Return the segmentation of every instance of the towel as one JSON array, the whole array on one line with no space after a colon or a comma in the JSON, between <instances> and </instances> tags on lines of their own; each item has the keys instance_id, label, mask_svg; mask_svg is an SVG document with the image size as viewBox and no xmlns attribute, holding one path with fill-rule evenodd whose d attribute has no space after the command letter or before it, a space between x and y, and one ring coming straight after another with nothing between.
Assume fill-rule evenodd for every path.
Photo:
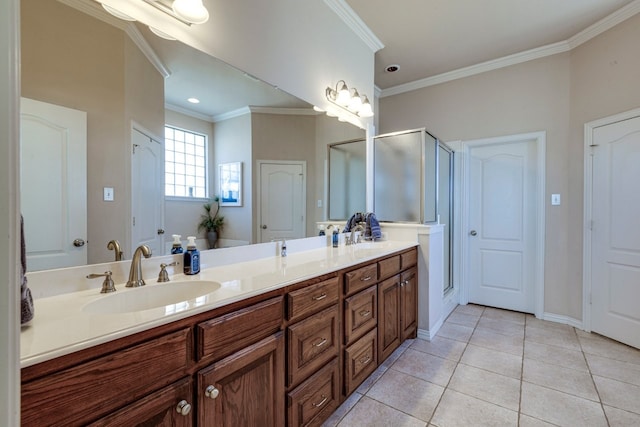
<instances>
[{"instance_id":1,"label":"towel","mask_svg":"<svg viewBox=\"0 0 640 427\"><path fill-rule=\"evenodd\" d=\"M374 213L367 213L365 219L366 226L365 229L365 238L369 237L373 239L380 239L382 236L381 229L379 224Z\"/></svg>"},{"instance_id":2,"label":"towel","mask_svg":"<svg viewBox=\"0 0 640 427\"><path fill-rule=\"evenodd\" d=\"M34 316L34 310L33 299L30 290L27 285L27 279L25 275L27 270L26 261L26 248L24 236L24 221L21 216L21 271L20 276L21 298L21 324L23 325L31 321Z\"/></svg>"},{"instance_id":3,"label":"towel","mask_svg":"<svg viewBox=\"0 0 640 427\"><path fill-rule=\"evenodd\" d=\"M344 229L343 228L343 233L346 233L351 231L351 229L355 227L360 223L365 221L365 216L362 212L358 212L354 214L353 214L347 222Z\"/></svg>"}]
</instances>

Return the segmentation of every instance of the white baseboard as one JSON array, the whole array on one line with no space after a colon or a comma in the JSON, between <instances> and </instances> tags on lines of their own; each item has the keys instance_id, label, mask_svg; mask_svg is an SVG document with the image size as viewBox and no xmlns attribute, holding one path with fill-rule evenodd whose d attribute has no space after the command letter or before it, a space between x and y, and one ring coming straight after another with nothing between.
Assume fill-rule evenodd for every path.
<instances>
[{"instance_id":1,"label":"white baseboard","mask_svg":"<svg viewBox=\"0 0 640 427\"><path fill-rule=\"evenodd\" d=\"M440 319L434 326L433 328L429 330L422 329L418 328L417 333L418 338L430 341L434 338L441 327L443 325L444 319Z\"/></svg>"},{"instance_id":2,"label":"white baseboard","mask_svg":"<svg viewBox=\"0 0 640 427\"><path fill-rule=\"evenodd\" d=\"M583 330L584 329L582 320L575 319L569 316L561 315L550 313L545 312L543 315L543 320L564 324Z\"/></svg>"}]
</instances>

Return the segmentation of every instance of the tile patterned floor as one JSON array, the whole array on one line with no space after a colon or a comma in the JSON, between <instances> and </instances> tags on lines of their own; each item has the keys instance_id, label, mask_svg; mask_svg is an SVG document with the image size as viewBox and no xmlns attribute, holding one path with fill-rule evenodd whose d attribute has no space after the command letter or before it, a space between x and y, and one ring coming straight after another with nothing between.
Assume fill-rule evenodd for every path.
<instances>
[{"instance_id":1,"label":"tile patterned floor","mask_svg":"<svg viewBox=\"0 0 640 427\"><path fill-rule=\"evenodd\" d=\"M324 427L391 426L451 427L456 426L518 426L523 427L556 426L584 427L597 426L640 426L640 351L600 336L583 332L569 326L539 320L530 315L474 305L457 307L444 324L435 338L430 342L419 339L407 341L368 378L348 400L325 422Z\"/></svg>"}]
</instances>

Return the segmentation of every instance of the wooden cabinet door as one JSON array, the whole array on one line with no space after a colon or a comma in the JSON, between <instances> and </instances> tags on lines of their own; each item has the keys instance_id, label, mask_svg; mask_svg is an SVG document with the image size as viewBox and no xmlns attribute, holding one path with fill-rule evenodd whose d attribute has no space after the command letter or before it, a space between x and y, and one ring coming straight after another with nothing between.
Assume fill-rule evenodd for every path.
<instances>
[{"instance_id":1,"label":"wooden cabinet door","mask_svg":"<svg viewBox=\"0 0 640 427\"><path fill-rule=\"evenodd\" d=\"M401 343L401 313L400 306L401 300L400 296L401 292L401 275L396 275L380 283L378 287L378 335L378 340L379 346L378 359L380 363L386 359Z\"/></svg>"},{"instance_id":2,"label":"wooden cabinet door","mask_svg":"<svg viewBox=\"0 0 640 427\"><path fill-rule=\"evenodd\" d=\"M401 280L401 326L402 335L401 340L403 341L409 338L414 338L417 331L417 289L418 285L417 280L417 269L414 267L402 273Z\"/></svg>"},{"instance_id":3,"label":"wooden cabinet door","mask_svg":"<svg viewBox=\"0 0 640 427\"><path fill-rule=\"evenodd\" d=\"M89 425L89 427L118 427L122 426L167 427L190 427L194 425L193 420L194 414L192 397L193 395L191 378L186 378L149 395L132 404Z\"/></svg>"},{"instance_id":4,"label":"wooden cabinet door","mask_svg":"<svg viewBox=\"0 0 640 427\"><path fill-rule=\"evenodd\" d=\"M263 427L284 425L285 406L284 401L285 390L284 383L284 344L283 333L280 332L231 355L198 372L197 376L198 426L223 426L227 427L240 426L259 426Z\"/></svg>"}]
</instances>

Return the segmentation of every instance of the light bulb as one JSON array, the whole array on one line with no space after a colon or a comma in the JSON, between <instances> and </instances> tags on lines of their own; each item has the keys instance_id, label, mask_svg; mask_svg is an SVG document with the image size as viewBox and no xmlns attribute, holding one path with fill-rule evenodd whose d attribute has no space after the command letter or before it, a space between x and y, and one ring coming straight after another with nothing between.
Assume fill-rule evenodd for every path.
<instances>
[{"instance_id":1,"label":"light bulb","mask_svg":"<svg viewBox=\"0 0 640 427\"><path fill-rule=\"evenodd\" d=\"M340 86L340 82L338 82L338 88L337 92L336 101L339 104L344 106L348 105L351 99L350 93L348 88L345 82L341 80L342 84Z\"/></svg>"},{"instance_id":2,"label":"light bulb","mask_svg":"<svg viewBox=\"0 0 640 427\"><path fill-rule=\"evenodd\" d=\"M374 115L371 104L370 103L366 95L364 95L363 98L362 104L358 113L359 117L370 117Z\"/></svg>"},{"instance_id":3,"label":"light bulb","mask_svg":"<svg viewBox=\"0 0 640 427\"><path fill-rule=\"evenodd\" d=\"M348 105L348 109L357 113L360 109L362 105L362 101L358 92L354 87L353 92L353 93Z\"/></svg>"},{"instance_id":4,"label":"light bulb","mask_svg":"<svg viewBox=\"0 0 640 427\"><path fill-rule=\"evenodd\" d=\"M193 24L201 24L207 22L209 18L209 13L205 6L203 5L202 0L174 0L172 7L175 14L182 19Z\"/></svg>"}]
</instances>

